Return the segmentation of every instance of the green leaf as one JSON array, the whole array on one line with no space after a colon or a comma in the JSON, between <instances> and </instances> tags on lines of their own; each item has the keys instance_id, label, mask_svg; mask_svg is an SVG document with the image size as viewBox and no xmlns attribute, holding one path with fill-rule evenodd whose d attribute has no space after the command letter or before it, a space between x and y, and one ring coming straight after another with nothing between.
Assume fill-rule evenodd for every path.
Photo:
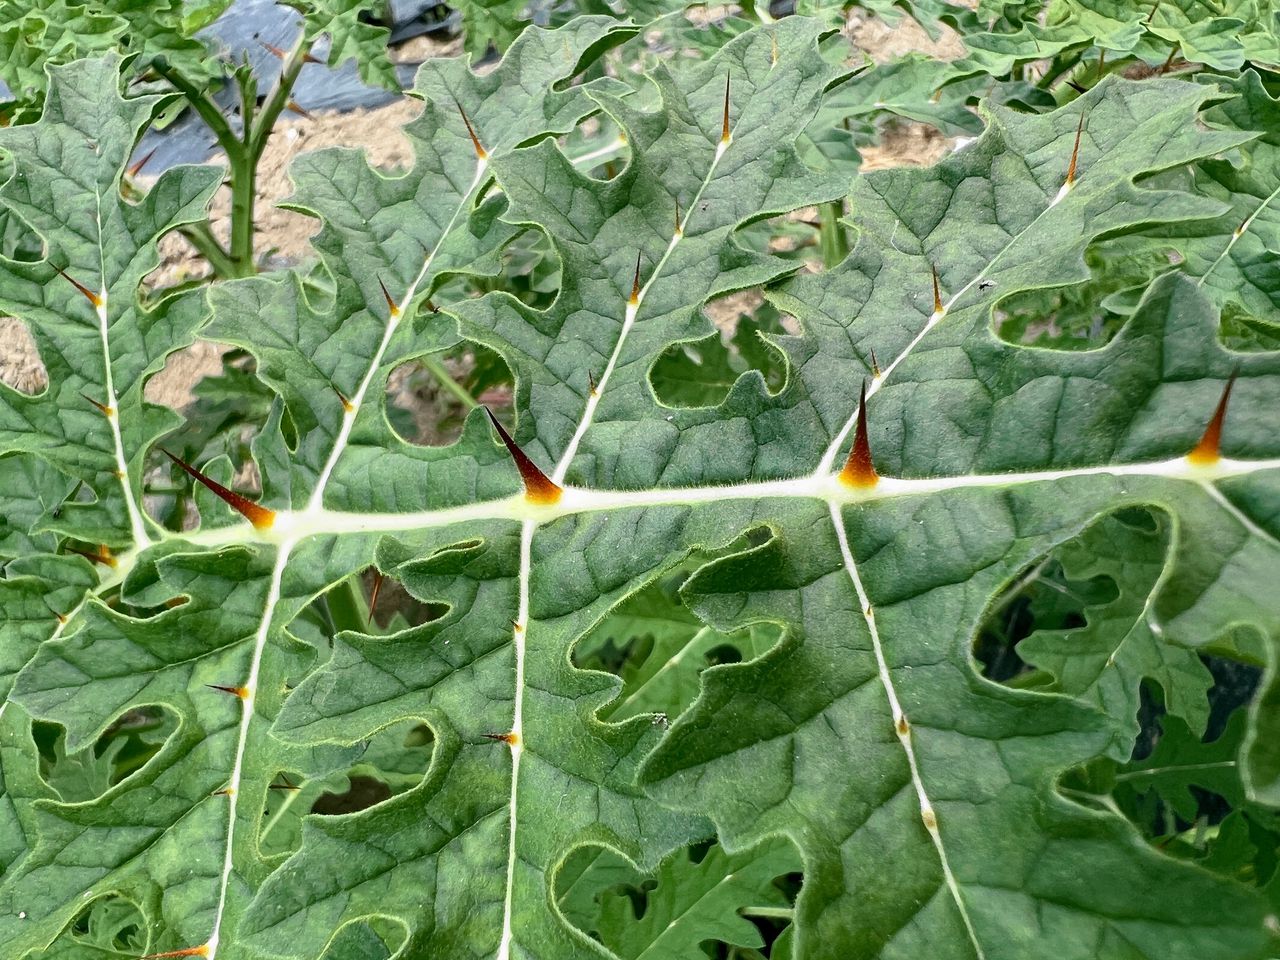
<instances>
[{"instance_id":1,"label":"green leaf","mask_svg":"<svg viewBox=\"0 0 1280 960\"><path fill-rule=\"evenodd\" d=\"M788 902L774 880L801 867L794 850L786 840L773 840L753 850L731 856L716 844L696 863L684 849L676 852L658 867L655 887L646 891L644 911L637 918L631 897L616 891L605 892L598 929L603 943L619 957L629 960L654 960L659 957L697 957L701 941L712 940L740 947L764 947L759 931L739 912L753 908L785 908Z\"/></svg>"},{"instance_id":2,"label":"green leaf","mask_svg":"<svg viewBox=\"0 0 1280 960\"><path fill-rule=\"evenodd\" d=\"M1125 760L1138 733L1139 689L1144 678L1154 679L1162 686L1169 713L1184 719L1192 730L1203 732L1208 716L1207 692L1213 679L1193 651L1164 641L1149 607L1168 558L1169 528L1166 517L1147 518L1153 526L1135 525L1135 519L1111 515L1094 524L1061 552L1061 563L1071 581L1107 576L1118 590L1114 600L1086 606L1084 628L1036 632L1019 645L1019 652L1027 662L1052 673L1058 680L1053 688L1099 705L1105 714L1118 720L1115 759Z\"/></svg>"},{"instance_id":3,"label":"green leaf","mask_svg":"<svg viewBox=\"0 0 1280 960\"><path fill-rule=\"evenodd\" d=\"M1210 868L1159 852L1110 797L1084 796L1065 781L1122 755L1144 678L1155 675L1183 715L1203 716L1192 659L1209 652L1271 668L1280 621L1279 353L1224 348L1217 301L1191 277L1172 271L1148 284L1104 347L1066 351L1012 343L995 332L1000 302L1089 283L1088 250L1159 224L1178 229L1221 216L1222 206L1170 171L1251 149L1254 132L1201 122L1215 88L1172 80L1107 78L1067 107L1038 115L990 105L982 137L928 169L894 169L848 179L810 170L796 148L846 73L823 58L821 23L794 16L728 37L710 57L655 67L643 90L599 76L598 57L635 30L600 16L525 31L491 72L433 60L419 74L414 166L388 177L350 150L308 154L295 165L293 206L318 218L317 265L214 286L209 320L198 297L138 299L157 234L202 211L219 173L180 168L135 207L118 199L120 167L155 103L120 99L117 61L59 69L41 123L0 133L16 171L0 198L46 240L45 260L0 260L0 299L36 330L53 386L36 399L5 394L4 451L45 461L60 482L18 469L5 587L21 618L3 637L13 691L0 717L0 942L16 956L113 944L227 960L425 957L549 960L699 953L707 940L754 958L787 920L772 953L811 960L886 957L1261 960L1277 950L1265 832L1227 819ZM236 414L259 418L245 470L215 449L203 476L260 500L256 512L201 485L194 515L164 507L167 525L142 517L146 449L179 419L142 405L146 377L197 332L241 346L268 392ZM1035 565L1056 552L1070 577L1106 570L1117 597L1089 611L1084 652L1036 639L1063 689L1009 689L978 675L972 647L992 608ZM418 448L394 434L381 401L394 368L467 342L492 350L511 371L517 456L477 409L453 445ZM664 380L671 348L708 349L709 301L761 286L780 318L713 363L717 384ZM819 203L846 202L854 249L821 273L768 251L764 222ZM1247 710L1240 784L1254 806L1280 792L1274 670ZM546 237L516 251L559 260L557 289L504 291L504 251L522 231ZM614 176L590 176L560 149L584 126L625 132ZM373 566L416 601L368 626L359 586ZM378 787L362 810L309 817L306 804L359 778ZM51 266L66 249L71 277L107 275L106 321ZM110 369L121 426L72 398ZM1218 447L1198 441L1233 376ZM113 746L136 716L159 718L145 741ZM715 635L742 658L709 666L701 644ZM803 872L793 916L774 878ZM95 585L86 559L102 542L115 549ZM646 897L645 914L628 916L616 883ZM1160 519L1155 531L1112 526L1141 512ZM1097 683L1101 643L1118 666ZM698 864L684 850L714 840Z\"/></svg>"}]
</instances>

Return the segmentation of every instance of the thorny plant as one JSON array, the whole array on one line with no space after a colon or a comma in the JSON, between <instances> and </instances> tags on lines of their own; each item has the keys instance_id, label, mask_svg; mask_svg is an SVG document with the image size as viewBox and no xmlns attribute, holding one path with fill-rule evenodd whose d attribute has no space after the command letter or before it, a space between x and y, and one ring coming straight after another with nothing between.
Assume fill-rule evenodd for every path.
<instances>
[{"instance_id":1,"label":"thorny plant","mask_svg":"<svg viewBox=\"0 0 1280 960\"><path fill-rule=\"evenodd\" d=\"M0 715L0 940L13 955L416 958L741 957L1264 957L1274 952L1278 783L1274 699L1280 461L1274 407L1280 384L1273 315L1276 103L1255 71L1206 83L1113 77L1043 115L989 105L981 137L934 166L847 177L805 164L795 146L850 74L821 56L822 25L797 16L730 36L709 58L654 68L647 93L585 70L636 30L609 17L583 17L555 30L526 29L491 73L439 59L420 70L412 168L388 177L349 149L301 155L290 205L317 217L319 265L140 298L161 235L203 218L220 172L179 166L136 201L121 193L128 153L162 100L123 96L118 57L54 67L40 122L0 132L14 171L0 200L41 242L40 258L0 260L0 304L30 325L51 379L38 397L0 389L5 704ZM256 490L222 456L193 464L166 445L183 418L143 400L146 381L198 334L246 351L266 402L251 444ZM382 401L395 368L472 343L500 355L512 377L514 429L477 407L448 446L415 446L396 434ZM1111 261L1130 279L1123 321L1107 342L1071 351L1012 342L996 324L1004 301L1098 284ZM816 273L750 239L769 218L846 198L854 244L842 261ZM453 281L500 276L504 249L541 234L560 264L555 298L531 305L501 289L471 298ZM757 287L788 323L749 337L727 361L703 305ZM983 676L973 649L1009 611L1029 609L1041 628L1017 639L1024 666L1008 684ZM576 167L559 143L594 114L624 133L623 163L605 179ZM1208 694L1225 663L1268 669L1256 694L1224 718ZM193 482L196 517L155 512L142 483L171 467L174 490ZM1128 269L1173 243L1185 256L1150 278ZM392 580L414 604L380 602ZM701 376L728 381L712 401Z\"/></svg>"}]
</instances>

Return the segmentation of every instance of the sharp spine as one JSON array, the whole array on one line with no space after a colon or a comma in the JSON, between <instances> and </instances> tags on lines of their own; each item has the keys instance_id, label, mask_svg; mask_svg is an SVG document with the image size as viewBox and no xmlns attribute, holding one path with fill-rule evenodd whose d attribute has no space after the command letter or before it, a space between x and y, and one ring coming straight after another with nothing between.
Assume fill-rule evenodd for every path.
<instances>
[{"instance_id":1,"label":"sharp spine","mask_svg":"<svg viewBox=\"0 0 1280 960\"><path fill-rule=\"evenodd\" d=\"M161 449L164 454L190 476L202 484L253 524L257 529L268 529L273 525L275 518L274 511L250 500L211 479L199 470L162 447Z\"/></svg>"},{"instance_id":2,"label":"sharp spine","mask_svg":"<svg viewBox=\"0 0 1280 960\"><path fill-rule=\"evenodd\" d=\"M874 467L869 442L866 412L866 380L862 384L854 443L847 460L839 475L840 482L847 486L857 488L867 488L875 486L879 477Z\"/></svg>"},{"instance_id":3,"label":"sharp spine","mask_svg":"<svg viewBox=\"0 0 1280 960\"><path fill-rule=\"evenodd\" d=\"M1220 456L1221 435L1230 398L1237 376L1234 372L1225 386L1213 415L1196 446L1188 453L1187 458L1193 465L1208 466L1218 463Z\"/></svg>"},{"instance_id":4,"label":"sharp spine","mask_svg":"<svg viewBox=\"0 0 1280 960\"><path fill-rule=\"evenodd\" d=\"M549 505L558 502L563 492L520 448L488 407L484 407L486 413L515 462L524 486L526 499L534 504Z\"/></svg>"}]
</instances>

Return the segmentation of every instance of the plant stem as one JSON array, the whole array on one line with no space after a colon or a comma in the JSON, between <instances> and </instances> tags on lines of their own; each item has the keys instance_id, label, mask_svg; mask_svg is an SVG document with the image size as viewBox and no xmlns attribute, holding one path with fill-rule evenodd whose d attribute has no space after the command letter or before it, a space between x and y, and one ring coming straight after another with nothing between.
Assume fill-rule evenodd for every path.
<instances>
[{"instance_id":1,"label":"plant stem","mask_svg":"<svg viewBox=\"0 0 1280 960\"><path fill-rule=\"evenodd\" d=\"M469 410L477 408L480 404L466 389L453 378L440 362L431 357L424 357L419 359L423 368L435 378L443 389L452 395Z\"/></svg>"},{"instance_id":2,"label":"plant stem","mask_svg":"<svg viewBox=\"0 0 1280 960\"><path fill-rule=\"evenodd\" d=\"M217 276L224 279L232 278L238 275L231 257L212 232L208 219L183 226L180 232L208 262Z\"/></svg>"},{"instance_id":3,"label":"plant stem","mask_svg":"<svg viewBox=\"0 0 1280 960\"><path fill-rule=\"evenodd\" d=\"M819 228L820 246L824 267L831 268L843 260L849 253L848 238L843 225L839 222L844 213L843 201L831 201L819 205Z\"/></svg>"}]
</instances>

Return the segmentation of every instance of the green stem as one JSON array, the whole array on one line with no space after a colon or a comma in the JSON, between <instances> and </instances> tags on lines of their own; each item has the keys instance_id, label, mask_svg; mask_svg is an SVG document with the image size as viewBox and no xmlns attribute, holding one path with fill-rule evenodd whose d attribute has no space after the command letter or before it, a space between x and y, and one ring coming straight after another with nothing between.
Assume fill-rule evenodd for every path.
<instances>
[{"instance_id":1,"label":"green stem","mask_svg":"<svg viewBox=\"0 0 1280 960\"><path fill-rule=\"evenodd\" d=\"M1085 53L1089 49L1087 45L1063 58L1061 54L1053 59L1049 69L1036 85L1039 89L1049 89L1060 79L1074 68L1081 60Z\"/></svg>"},{"instance_id":2,"label":"green stem","mask_svg":"<svg viewBox=\"0 0 1280 960\"><path fill-rule=\"evenodd\" d=\"M363 632L367 631L367 609L359 593L358 573L339 583L325 594L326 601L332 624L336 632L345 630Z\"/></svg>"},{"instance_id":3,"label":"green stem","mask_svg":"<svg viewBox=\"0 0 1280 960\"><path fill-rule=\"evenodd\" d=\"M820 246L824 267L831 268L843 260L849 253L848 237L840 220L844 213L843 201L831 201L819 205L819 228Z\"/></svg>"},{"instance_id":4,"label":"green stem","mask_svg":"<svg viewBox=\"0 0 1280 960\"><path fill-rule=\"evenodd\" d=\"M218 105L207 92L196 86L162 60L158 58L153 64L157 72L180 92L214 134L219 145L229 157L241 151L241 141Z\"/></svg>"},{"instance_id":5,"label":"green stem","mask_svg":"<svg viewBox=\"0 0 1280 960\"><path fill-rule=\"evenodd\" d=\"M469 410L480 406L479 402L460 384L453 378L440 362L430 357L424 357L419 359L423 368L434 377L445 391L451 394Z\"/></svg>"},{"instance_id":6,"label":"green stem","mask_svg":"<svg viewBox=\"0 0 1280 960\"><path fill-rule=\"evenodd\" d=\"M201 221L184 226L180 232L209 263L216 275L223 279L233 278L239 275L229 254L213 234L209 221L206 219Z\"/></svg>"}]
</instances>

